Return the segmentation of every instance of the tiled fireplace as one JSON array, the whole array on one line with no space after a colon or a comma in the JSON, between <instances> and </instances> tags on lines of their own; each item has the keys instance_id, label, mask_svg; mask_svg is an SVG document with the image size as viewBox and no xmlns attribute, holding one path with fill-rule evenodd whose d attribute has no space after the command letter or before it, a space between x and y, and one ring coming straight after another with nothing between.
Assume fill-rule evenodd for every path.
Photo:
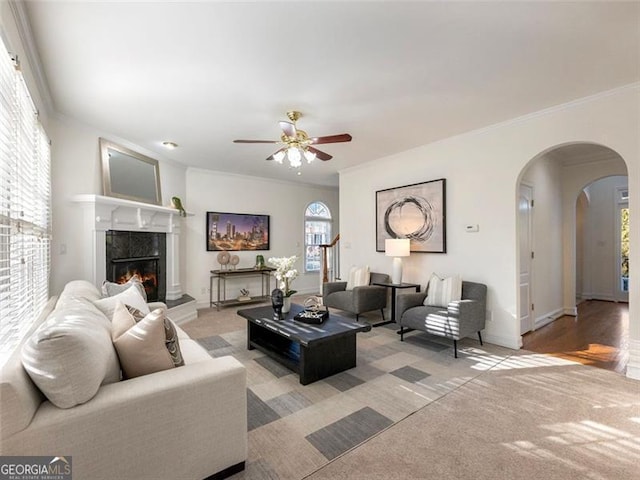
<instances>
[{"instance_id":1,"label":"tiled fireplace","mask_svg":"<svg viewBox=\"0 0 640 480\"><path fill-rule=\"evenodd\" d=\"M84 273L83 278L89 279L99 288L105 279L117 281L120 276L130 274L130 270L142 269L147 277L147 293L150 301L157 299L169 302L183 298L183 293L180 282L179 249L181 218L175 209L115 198L96 195L76 195L73 200L81 204L84 210L83 231L85 236L83 258Z\"/></svg>"},{"instance_id":2,"label":"tiled fireplace","mask_svg":"<svg viewBox=\"0 0 640 480\"><path fill-rule=\"evenodd\" d=\"M106 234L106 280L117 283L125 283L134 275L140 278L146 291L148 301L165 301L166 285L165 275L166 267L166 250L165 233L159 232L143 232L108 230Z\"/></svg>"}]
</instances>

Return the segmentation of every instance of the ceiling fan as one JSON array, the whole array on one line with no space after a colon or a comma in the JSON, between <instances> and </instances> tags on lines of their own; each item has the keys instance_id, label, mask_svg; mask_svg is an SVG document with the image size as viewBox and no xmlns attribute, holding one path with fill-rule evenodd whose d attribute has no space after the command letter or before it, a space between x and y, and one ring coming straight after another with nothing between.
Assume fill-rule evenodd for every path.
<instances>
[{"instance_id":1,"label":"ceiling fan","mask_svg":"<svg viewBox=\"0 0 640 480\"><path fill-rule=\"evenodd\" d=\"M346 142L353 140L350 134L342 134L318 137L309 137L305 131L301 130L296 127L296 121L303 115L297 111L288 111L287 116L290 120L290 122L280 120L279 124L283 132L279 141L275 140L234 140L234 143L265 143L282 144L281 148L265 159L268 160L274 160L281 164L286 155L292 167L299 167L303 156L310 162L317 158L323 161L331 160L332 156L324 152L313 147L312 145Z\"/></svg>"}]
</instances>

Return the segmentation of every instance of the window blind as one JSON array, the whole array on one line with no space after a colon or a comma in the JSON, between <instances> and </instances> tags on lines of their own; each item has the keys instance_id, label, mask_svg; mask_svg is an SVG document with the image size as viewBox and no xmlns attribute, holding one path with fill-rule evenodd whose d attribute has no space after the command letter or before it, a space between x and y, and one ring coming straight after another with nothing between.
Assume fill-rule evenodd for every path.
<instances>
[{"instance_id":1,"label":"window blind","mask_svg":"<svg viewBox=\"0 0 640 480\"><path fill-rule=\"evenodd\" d=\"M48 138L38 119L38 115L21 73L0 39L0 356L5 357L15 346L47 303L50 266L51 215L50 181L50 146Z\"/></svg>"}]
</instances>

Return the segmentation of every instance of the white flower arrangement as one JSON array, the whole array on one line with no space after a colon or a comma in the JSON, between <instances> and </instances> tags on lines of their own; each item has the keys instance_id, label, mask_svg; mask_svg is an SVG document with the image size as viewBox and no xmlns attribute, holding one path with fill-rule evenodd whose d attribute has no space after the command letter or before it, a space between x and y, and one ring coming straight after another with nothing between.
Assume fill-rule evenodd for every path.
<instances>
[{"instance_id":1,"label":"white flower arrangement","mask_svg":"<svg viewBox=\"0 0 640 480\"><path fill-rule=\"evenodd\" d=\"M268 263L275 267L274 275L278 283L278 287L282 290L285 297L289 297L297 292L290 289L291 284L298 275L298 271L293 267L298 257L294 255L291 257L273 257L268 259Z\"/></svg>"}]
</instances>

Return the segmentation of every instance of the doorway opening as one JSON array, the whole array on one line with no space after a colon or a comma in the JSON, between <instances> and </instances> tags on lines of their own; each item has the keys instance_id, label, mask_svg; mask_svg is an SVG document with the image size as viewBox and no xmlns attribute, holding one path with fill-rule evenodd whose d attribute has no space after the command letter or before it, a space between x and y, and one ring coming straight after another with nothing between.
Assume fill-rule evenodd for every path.
<instances>
[{"instance_id":1,"label":"doorway opening","mask_svg":"<svg viewBox=\"0 0 640 480\"><path fill-rule=\"evenodd\" d=\"M604 351L618 362L615 370L620 372L628 357L624 350L628 342L628 314L607 315L606 309L592 308L603 302L628 302L629 270L629 215L626 164L620 155L606 147L591 143L575 143L553 147L533 158L523 170L517 183L518 257L519 284L518 293L519 326L525 347L533 348L542 353L553 353L554 348L562 349L556 339L568 333L579 344L571 346L571 351L596 356ZM522 215L522 187L530 186L535 195L529 215ZM522 280L524 271L529 273L529 284L526 290ZM616 340L608 339L604 332L617 332ZM619 329L611 323L613 317L620 319ZM589 326L583 320L588 310ZM522 224L531 221L530 231ZM523 237L526 233L529 237L530 246ZM556 325L563 325L563 329L553 330ZM628 310L626 303L620 307ZM534 343L536 337L543 339Z\"/></svg>"}]
</instances>

